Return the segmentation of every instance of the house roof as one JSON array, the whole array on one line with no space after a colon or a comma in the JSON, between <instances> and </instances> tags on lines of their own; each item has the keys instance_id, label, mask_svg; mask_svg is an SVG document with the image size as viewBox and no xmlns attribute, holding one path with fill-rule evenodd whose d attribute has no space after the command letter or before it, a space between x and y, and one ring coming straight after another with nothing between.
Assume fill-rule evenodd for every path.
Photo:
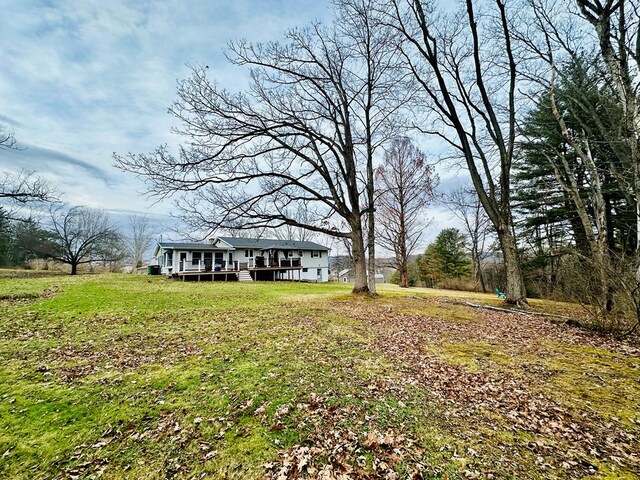
<instances>
[{"instance_id":1,"label":"house roof","mask_svg":"<svg viewBox=\"0 0 640 480\"><path fill-rule=\"evenodd\" d=\"M228 250L225 248L206 243L202 243L174 242L159 242L155 249L155 255L160 248L166 249L181 250L190 250L215 251Z\"/></svg>"},{"instance_id":2,"label":"house roof","mask_svg":"<svg viewBox=\"0 0 640 480\"><path fill-rule=\"evenodd\" d=\"M294 241L271 239L260 239L229 237L217 237L215 243L207 243L167 242L159 242L156 248L156 252L161 248L179 250L194 250L209 251L226 250L232 247L231 249L257 249L264 250L273 249L296 250L318 250L327 251L330 249L314 242L304 241ZM220 240L225 243L220 246L219 241Z\"/></svg>"},{"instance_id":3,"label":"house roof","mask_svg":"<svg viewBox=\"0 0 640 480\"><path fill-rule=\"evenodd\" d=\"M264 249L287 249L310 250L320 250L327 251L330 249L315 242L305 241L298 241L271 239L257 239L249 238L227 237L222 236L216 238L231 245L235 248Z\"/></svg>"}]
</instances>

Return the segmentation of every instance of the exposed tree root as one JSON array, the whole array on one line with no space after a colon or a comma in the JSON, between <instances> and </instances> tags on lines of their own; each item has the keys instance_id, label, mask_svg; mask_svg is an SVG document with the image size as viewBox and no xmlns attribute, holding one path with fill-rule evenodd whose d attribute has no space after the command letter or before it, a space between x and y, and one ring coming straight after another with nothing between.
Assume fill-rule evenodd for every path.
<instances>
[{"instance_id":1,"label":"exposed tree root","mask_svg":"<svg viewBox=\"0 0 640 480\"><path fill-rule=\"evenodd\" d=\"M512 300L507 298L503 302L505 306L512 307L516 307L520 309L526 310L530 308L529 304L526 298L516 299L518 300Z\"/></svg>"},{"instance_id":2,"label":"exposed tree root","mask_svg":"<svg viewBox=\"0 0 640 480\"><path fill-rule=\"evenodd\" d=\"M465 301L449 300L444 300L445 303L450 303L459 304L471 307L496 311L507 313L515 313L528 316L538 316L561 320L550 320L554 323L559 324L564 324L575 327L583 327L582 323L573 318L559 315L541 312L534 312L530 310L524 310L516 308L504 308L481 304L477 304ZM424 301L427 299L421 297L408 295L406 298Z\"/></svg>"},{"instance_id":3,"label":"exposed tree root","mask_svg":"<svg viewBox=\"0 0 640 480\"><path fill-rule=\"evenodd\" d=\"M366 287L358 288L354 287L351 293L355 295L368 295L371 293L367 285Z\"/></svg>"},{"instance_id":4,"label":"exposed tree root","mask_svg":"<svg viewBox=\"0 0 640 480\"><path fill-rule=\"evenodd\" d=\"M616 338L620 340L625 338L631 335L637 330L640 325L640 321L637 321L632 327L618 336Z\"/></svg>"},{"instance_id":5,"label":"exposed tree root","mask_svg":"<svg viewBox=\"0 0 640 480\"><path fill-rule=\"evenodd\" d=\"M461 302L455 302L475 308L479 308L509 313L516 313L528 316L537 316L554 318L561 319L561 322L554 322L568 325L582 327L582 324L578 321L570 317L541 312L536 312L514 308L503 308L480 304L475 304L470 302Z\"/></svg>"}]
</instances>

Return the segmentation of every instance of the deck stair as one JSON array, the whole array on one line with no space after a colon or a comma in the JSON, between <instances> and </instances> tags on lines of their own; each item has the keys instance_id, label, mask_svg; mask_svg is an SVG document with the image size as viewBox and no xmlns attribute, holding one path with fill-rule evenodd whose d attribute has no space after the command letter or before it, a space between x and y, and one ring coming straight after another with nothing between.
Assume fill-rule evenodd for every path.
<instances>
[{"instance_id":1,"label":"deck stair","mask_svg":"<svg viewBox=\"0 0 640 480\"><path fill-rule=\"evenodd\" d=\"M238 280L241 282L249 282L253 281L253 280L249 271L245 270L241 270L238 274Z\"/></svg>"}]
</instances>

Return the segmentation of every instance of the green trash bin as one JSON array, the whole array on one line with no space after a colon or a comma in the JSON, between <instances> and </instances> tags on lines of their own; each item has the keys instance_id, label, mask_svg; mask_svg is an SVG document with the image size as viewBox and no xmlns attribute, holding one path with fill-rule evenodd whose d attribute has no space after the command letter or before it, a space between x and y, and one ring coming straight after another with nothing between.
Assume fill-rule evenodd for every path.
<instances>
[{"instance_id":1,"label":"green trash bin","mask_svg":"<svg viewBox=\"0 0 640 480\"><path fill-rule=\"evenodd\" d=\"M153 266L149 265L148 268L147 274L149 275L153 275Z\"/></svg>"}]
</instances>

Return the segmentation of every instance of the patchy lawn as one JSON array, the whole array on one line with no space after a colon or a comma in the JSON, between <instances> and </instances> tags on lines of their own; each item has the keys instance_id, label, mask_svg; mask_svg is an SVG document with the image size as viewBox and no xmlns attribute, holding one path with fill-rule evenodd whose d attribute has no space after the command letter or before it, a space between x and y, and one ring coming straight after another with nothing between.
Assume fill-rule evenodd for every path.
<instances>
[{"instance_id":1,"label":"patchy lawn","mask_svg":"<svg viewBox=\"0 0 640 480\"><path fill-rule=\"evenodd\" d=\"M383 286L381 299L351 298L348 286L337 284L251 283L181 283L158 277L122 275L51 276L19 278L0 276L0 478L497 478L635 478L640 472L640 371L640 353L634 339L623 343L534 317L474 309L451 302L462 298L497 306L496 296ZM534 310L569 313L573 306L535 301Z\"/></svg>"}]
</instances>

